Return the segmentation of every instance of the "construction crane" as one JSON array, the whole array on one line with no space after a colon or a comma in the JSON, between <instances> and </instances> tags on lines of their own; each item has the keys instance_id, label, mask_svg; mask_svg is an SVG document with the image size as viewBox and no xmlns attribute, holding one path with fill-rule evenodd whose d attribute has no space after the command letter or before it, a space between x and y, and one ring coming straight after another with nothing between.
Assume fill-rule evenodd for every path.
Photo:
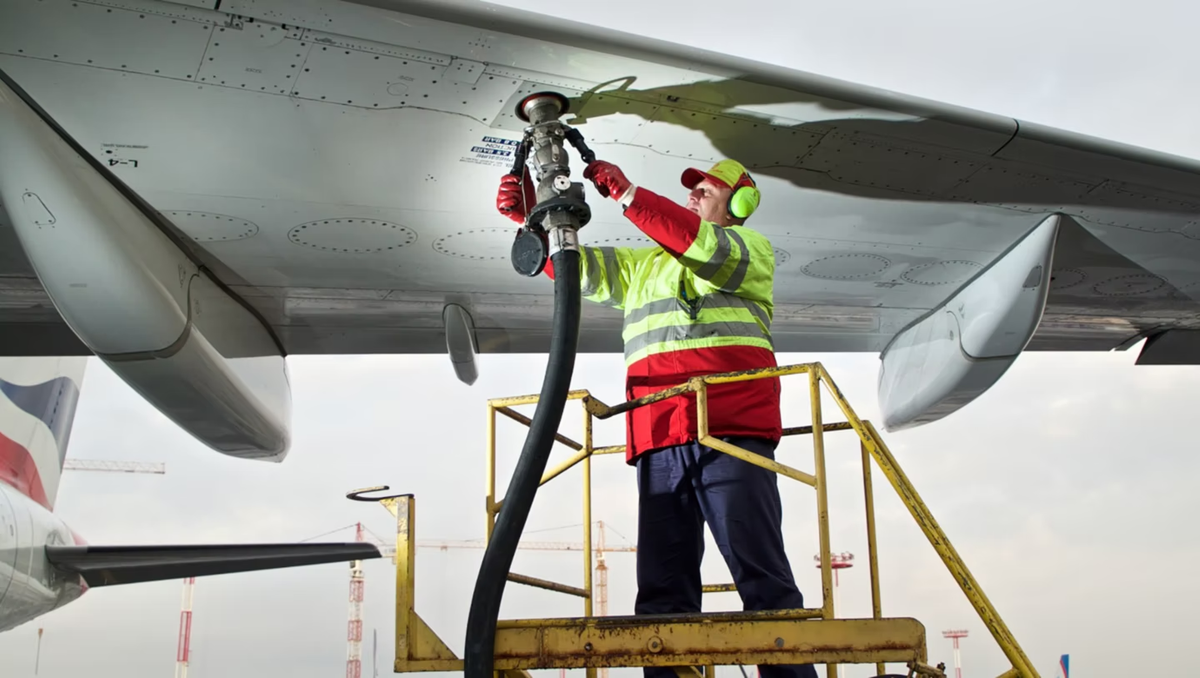
<instances>
[{"instance_id":1,"label":"construction crane","mask_svg":"<svg viewBox=\"0 0 1200 678\"><path fill-rule=\"evenodd\" d=\"M594 595L598 616L607 616L607 569L604 553L609 552L636 552L636 546L607 547L605 539L605 526L603 521L597 521L598 537L592 550L596 555L596 574ZM581 542L523 541L518 544L518 549L528 550L583 551L585 545ZM481 540L452 541L448 540L418 540L417 546L421 548L436 548L444 550L454 548L466 548L479 549L486 548L486 544Z\"/></svg>"},{"instance_id":2,"label":"construction crane","mask_svg":"<svg viewBox=\"0 0 1200 678\"><path fill-rule=\"evenodd\" d=\"M361 660L360 656L364 578L361 561L351 563L350 612L348 631L348 653L346 678L361 678ZM605 560L605 552L636 552L636 546L624 546L610 547L606 545L604 521L597 521L598 537L592 551L596 554L595 581L593 594L598 616L607 616L607 566ZM485 549L487 544L482 540L418 540L416 546L420 548L453 549ZM583 542L521 541L517 549L584 552ZM376 545L384 557L395 557L395 544L387 544L359 523L355 523L356 541L367 541ZM599 678L608 678L608 668L599 668Z\"/></svg>"},{"instance_id":3,"label":"construction crane","mask_svg":"<svg viewBox=\"0 0 1200 678\"><path fill-rule=\"evenodd\" d=\"M159 463L104 460L92 459L66 459L63 464L63 470L74 470L112 472L165 474L165 464Z\"/></svg>"}]
</instances>

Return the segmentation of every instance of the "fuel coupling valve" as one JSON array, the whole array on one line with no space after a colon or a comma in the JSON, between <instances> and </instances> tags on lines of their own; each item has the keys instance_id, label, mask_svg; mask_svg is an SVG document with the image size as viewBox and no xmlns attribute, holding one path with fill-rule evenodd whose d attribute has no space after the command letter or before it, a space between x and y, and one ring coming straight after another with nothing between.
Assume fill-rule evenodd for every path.
<instances>
[{"instance_id":1,"label":"fuel coupling valve","mask_svg":"<svg viewBox=\"0 0 1200 678\"><path fill-rule=\"evenodd\" d=\"M560 119L569 109L568 98L553 92L542 92L525 97L517 106L516 117L529 124L516 152L511 174L524 177L525 165L531 158L536 174L536 205L527 211L524 226L519 230L512 246L511 258L515 271L531 278L540 274L550 256L564 249L579 251L578 230L591 220L591 211L585 199L583 183L570 180L569 158L565 145L570 142L587 164L593 162L596 156L586 145L580 132L562 123Z\"/></svg>"}]
</instances>

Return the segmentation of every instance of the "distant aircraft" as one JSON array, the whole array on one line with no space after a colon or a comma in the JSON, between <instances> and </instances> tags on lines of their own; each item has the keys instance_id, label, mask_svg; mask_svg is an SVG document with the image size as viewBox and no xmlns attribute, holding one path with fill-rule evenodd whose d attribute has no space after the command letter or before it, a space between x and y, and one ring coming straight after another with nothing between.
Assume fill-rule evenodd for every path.
<instances>
[{"instance_id":1,"label":"distant aircraft","mask_svg":"<svg viewBox=\"0 0 1200 678\"><path fill-rule=\"evenodd\" d=\"M776 282L771 337L777 352L876 352L881 358L878 392L882 423L891 430L932 422L963 407L991 387L1023 351L1114 351L1142 344L1138 364L1200 365L1200 162L735 57L471 0L125 0L7 0L0 13L0 356L97 356L163 414L211 448L236 457L280 461L292 437L287 355L450 354L459 378L474 381L476 353L545 353L550 339L552 285L516 274L508 258L515 229L494 210L496 187L523 132L516 105L533 92L556 91L571 102L563 122L580 131L600 158L618 163L638 185L679 198L681 171L733 156L750 168L764 195L750 223L774 243ZM589 195L595 216L579 233L584 245L636 248L650 243L611 203ZM580 351L621 353L621 310L584 306Z\"/></svg>"},{"instance_id":2,"label":"distant aircraft","mask_svg":"<svg viewBox=\"0 0 1200 678\"><path fill-rule=\"evenodd\" d=\"M79 598L89 587L104 586L381 557L377 547L368 543L327 544L205 545L167 546L89 546L53 512L87 357L61 358L0 358L0 632L9 630Z\"/></svg>"}]
</instances>

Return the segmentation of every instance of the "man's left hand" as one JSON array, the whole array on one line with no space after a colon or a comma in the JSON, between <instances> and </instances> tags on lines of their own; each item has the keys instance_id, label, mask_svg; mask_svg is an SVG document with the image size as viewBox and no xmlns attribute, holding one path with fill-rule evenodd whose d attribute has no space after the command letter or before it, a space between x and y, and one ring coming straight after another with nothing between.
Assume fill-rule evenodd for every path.
<instances>
[{"instance_id":1,"label":"man's left hand","mask_svg":"<svg viewBox=\"0 0 1200 678\"><path fill-rule=\"evenodd\" d=\"M605 197L610 197L615 200L619 200L630 187L631 183L617 166L611 163L597 160L588 165L583 173L583 177L592 181L599 193Z\"/></svg>"}]
</instances>

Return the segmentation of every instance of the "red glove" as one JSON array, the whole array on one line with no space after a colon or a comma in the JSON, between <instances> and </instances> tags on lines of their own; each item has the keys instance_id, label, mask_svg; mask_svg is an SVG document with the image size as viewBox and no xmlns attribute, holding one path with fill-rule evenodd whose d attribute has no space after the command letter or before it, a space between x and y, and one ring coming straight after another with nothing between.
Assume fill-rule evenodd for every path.
<instances>
[{"instance_id":1,"label":"red glove","mask_svg":"<svg viewBox=\"0 0 1200 678\"><path fill-rule=\"evenodd\" d=\"M497 210L502 214L518 224L523 225L526 213L522 191L521 178L511 174L505 174L501 180L496 201Z\"/></svg>"},{"instance_id":2,"label":"red glove","mask_svg":"<svg viewBox=\"0 0 1200 678\"><path fill-rule=\"evenodd\" d=\"M591 180L600 194L604 197L610 197L615 200L619 200L630 187L631 183L617 166L607 162L597 160L588 165L583 174L584 178Z\"/></svg>"}]
</instances>

